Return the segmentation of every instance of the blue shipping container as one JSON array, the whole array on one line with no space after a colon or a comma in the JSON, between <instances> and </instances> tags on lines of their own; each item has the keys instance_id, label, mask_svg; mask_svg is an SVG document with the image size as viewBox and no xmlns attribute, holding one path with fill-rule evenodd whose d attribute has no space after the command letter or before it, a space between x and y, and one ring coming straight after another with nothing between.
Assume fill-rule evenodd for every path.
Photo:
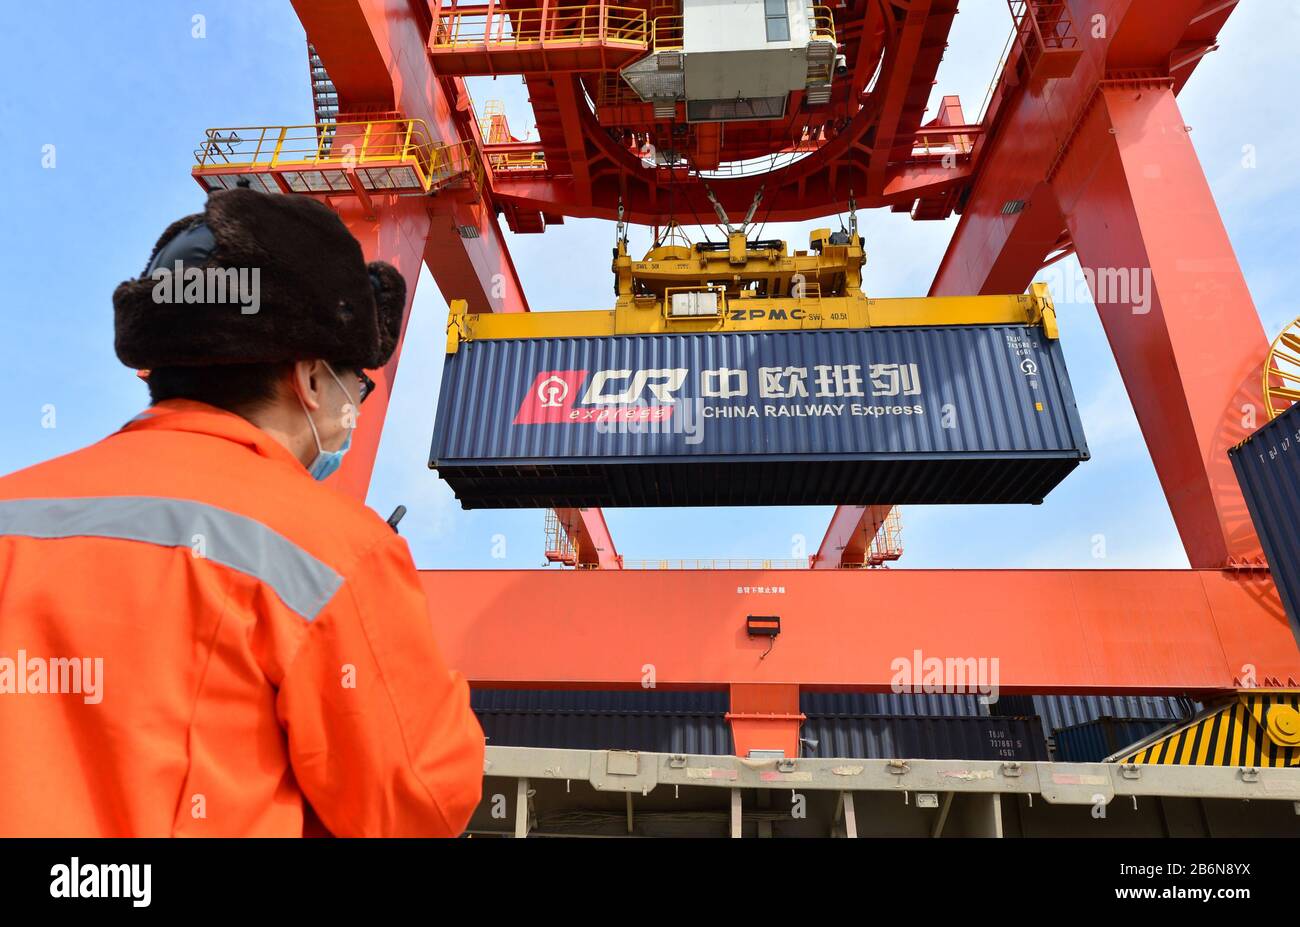
<instances>
[{"instance_id":1,"label":"blue shipping container","mask_svg":"<svg viewBox=\"0 0 1300 927\"><path fill-rule=\"evenodd\" d=\"M1005 760L1012 761L1044 761L1048 759L1047 746L1037 719L1008 717L946 717L857 715L808 715L802 727L801 738L805 756L823 758Z\"/></svg>"},{"instance_id":2,"label":"blue shipping container","mask_svg":"<svg viewBox=\"0 0 1300 927\"><path fill-rule=\"evenodd\" d=\"M730 703L726 692L511 690L473 689L470 702L491 745L505 746L634 750L669 753L730 754L735 749L726 715ZM801 693L800 706L806 718L801 730L801 756L822 758L957 759L1039 761L1048 759L1046 741L1036 718L980 717L962 710L979 710L974 697L956 696L927 696L923 702L908 696L819 692ZM951 713L941 717L926 713L937 706ZM882 713L882 709L901 709L901 713Z\"/></svg>"},{"instance_id":3,"label":"blue shipping container","mask_svg":"<svg viewBox=\"0 0 1300 927\"><path fill-rule=\"evenodd\" d=\"M1051 736L1060 729L1086 724L1104 717L1140 720L1158 720L1162 724L1189 719L1201 710L1201 704L1187 697L1165 696L1101 696L1037 695L1002 695L990 709L990 713L997 716L1036 716L1041 719L1045 736Z\"/></svg>"},{"instance_id":4,"label":"blue shipping container","mask_svg":"<svg viewBox=\"0 0 1300 927\"><path fill-rule=\"evenodd\" d=\"M445 364L430 461L467 508L696 505L1038 502L1089 454L1059 343L1031 326L995 325L467 341Z\"/></svg>"},{"instance_id":5,"label":"blue shipping container","mask_svg":"<svg viewBox=\"0 0 1300 927\"><path fill-rule=\"evenodd\" d=\"M1055 760L1061 762L1090 763L1101 762L1156 733L1180 722L1160 719L1101 717L1088 722L1058 730L1055 735Z\"/></svg>"},{"instance_id":6,"label":"blue shipping container","mask_svg":"<svg viewBox=\"0 0 1300 927\"><path fill-rule=\"evenodd\" d=\"M1300 643L1300 495L1300 405L1294 405L1228 452L1294 635Z\"/></svg>"}]
</instances>

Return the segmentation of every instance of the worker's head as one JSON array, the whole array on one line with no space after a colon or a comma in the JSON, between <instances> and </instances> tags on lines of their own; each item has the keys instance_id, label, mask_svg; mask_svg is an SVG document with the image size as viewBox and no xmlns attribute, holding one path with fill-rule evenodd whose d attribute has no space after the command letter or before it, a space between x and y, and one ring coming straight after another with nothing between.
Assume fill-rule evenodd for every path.
<instances>
[{"instance_id":1,"label":"worker's head","mask_svg":"<svg viewBox=\"0 0 1300 927\"><path fill-rule=\"evenodd\" d=\"M310 198L237 189L212 193L204 211L172 223L159 240L141 277L121 283L114 294L117 357L126 365L146 371L152 402L183 398L203 402L243 416L281 439L318 478L336 468L371 384L363 372L386 365L396 346L405 302L405 283L395 268L382 262L365 263L360 246L333 211Z\"/></svg>"}]
</instances>

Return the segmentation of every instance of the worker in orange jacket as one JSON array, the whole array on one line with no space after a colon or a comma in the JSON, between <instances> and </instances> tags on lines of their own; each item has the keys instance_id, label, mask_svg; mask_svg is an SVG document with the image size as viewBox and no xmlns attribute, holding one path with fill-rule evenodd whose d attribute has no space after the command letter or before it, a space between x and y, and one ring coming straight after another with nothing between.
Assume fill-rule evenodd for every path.
<instances>
[{"instance_id":1,"label":"worker in orange jacket","mask_svg":"<svg viewBox=\"0 0 1300 927\"><path fill-rule=\"evenodd\" d=\"M90 447L0 479L0 835L299 835L317 819L332 835L459 835L480 798L485 743L462 677L448 669L435 643L431 619L407 545L377 514L318 481L338 467L370 385L363 371L384 366L398 343L406 286L393 266L363 260L361 248L331 209L308 198L235 190L212 193L203 212L176 222L161 236L143 276L120 284L114 295L117 356L130 367L147 370L153 407Z\"/></svg>"}]
</instances>

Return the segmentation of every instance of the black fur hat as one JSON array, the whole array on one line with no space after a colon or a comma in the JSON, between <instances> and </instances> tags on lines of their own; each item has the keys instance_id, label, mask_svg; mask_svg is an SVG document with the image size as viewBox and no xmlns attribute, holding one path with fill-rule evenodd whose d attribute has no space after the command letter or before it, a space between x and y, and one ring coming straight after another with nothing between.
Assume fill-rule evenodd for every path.
<instances>
[{"instance_id":1,"label":"black fur hat","mask_svg":"<svg viewBox=\"0 0 1300 927\"><path fill-rule=\"evenodd\" d=\"M171 366L271 363L318 358L349 367L375 369L389 361L399 339L407 285L395 267L383 262L365 262L360 245L332 209L305 196L270 194L239 188L212 192L203 211L172 223L159 239L142 276L119 284L114 293L116 354L123 363L137 370Z\"/></svg>"}]
</instances>

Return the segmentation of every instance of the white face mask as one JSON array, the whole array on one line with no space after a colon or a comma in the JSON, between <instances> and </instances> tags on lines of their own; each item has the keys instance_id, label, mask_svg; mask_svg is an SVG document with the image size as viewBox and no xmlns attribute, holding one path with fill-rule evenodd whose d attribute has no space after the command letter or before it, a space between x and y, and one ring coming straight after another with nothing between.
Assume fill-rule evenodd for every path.
<instances>
[{"instance_id":1,"label":"white face mask","mask_svg":"<svg viewBox=\"0 0 1300 927\"><path fill-rule=\"evenodd\" d=\"M313 420L300 395L299 401L308 420L318 451L317 456L309 466L308 470L312 477L318 481L323 480L338 470L341 465L344 456L350 448L354 426L350 428L342 446L337 451L325 451L320 442L318 432ZM354 411L354 416L359 415L358 405L351 402L351 395L328 363L323 362L331 376L348 399Z\"/></svg>"}]
</instances>

